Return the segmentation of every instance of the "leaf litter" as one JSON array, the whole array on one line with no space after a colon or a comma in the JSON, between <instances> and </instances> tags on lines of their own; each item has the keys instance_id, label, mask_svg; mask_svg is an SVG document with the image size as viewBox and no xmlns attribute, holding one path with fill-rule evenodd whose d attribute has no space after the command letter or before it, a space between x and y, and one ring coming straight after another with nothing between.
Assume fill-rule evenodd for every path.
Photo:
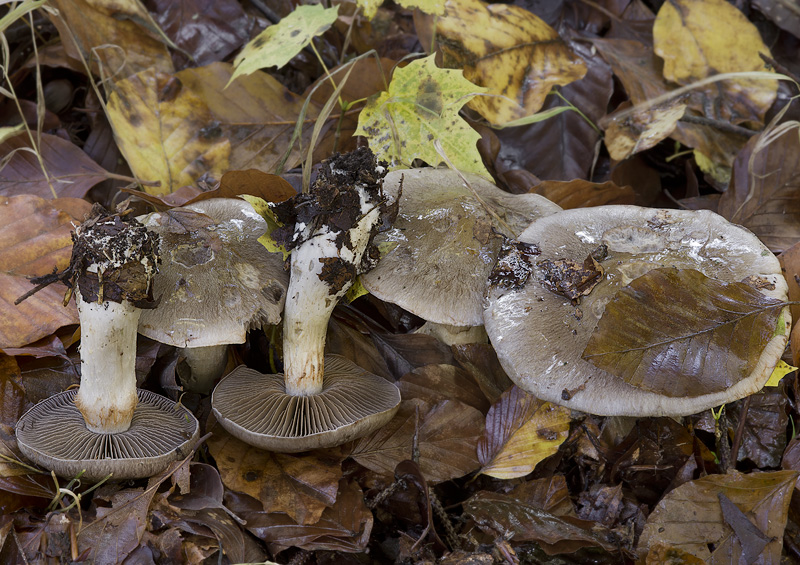
<instances>
[{"instance_id":1,"label":"leaf litter","mask_svg":"<svg viewBox=\"0 0 800 565\"><path fill-rule=\"evenodd\" d=\"M294 194L301 162L308 171L334 152L368 144L399 165L440 164L432 139L459 169L481 173L514 193L537 192L568 208L608 204L711 207L754 232L782 258L792 301L800 297L795 200L798 110L786 102L797 88L752 75L710 83L671 96L672 91L722 72L765 71L765 57L781 76L798 72L790 54L800 28L775 6L757 0L739 4L678 0L654 12L647 2L489 4L476 0L383 4L375 1L342 4L292 46L278 34L293 9L277 2L254 3L186 1L102 4L83 2L25 3L3 24L6 37L2 152L0 252L2 306L0 376L0 557L7 562L46 563L65 555L79 562L365 562L521 562L557 556L564 562L749 562L800 559L796 508L798 392L796 375L726 408L724 417L702 414L684 420L599 418L548 405L513 387L489 344L447 346L431 336L411 333L422 320L369 296L337 309L329 331L329 348L396 382L404 395L401 410L385 428L339 448L293 455L263 452L233 439L208 420L209 437L192 463L177 464L151 480L91 487L31 468L16 449L12 425L35 402L78 382L76 314L62 305L64 290L52 286L17 306L12 303L32 286L25 278L63 268L72 227L82 221L91 201L117 203L131 193L118 190L125 183L145 194L131 205L140 213L210 197L250 195L276 202ZM141 341L136 362L140 386L179 394L173 349ZM280 364L280 331L264 328L230 353L235 360ZM648 299L664 317L677 292L731 298L729 288L710 291L693 279L679 281L665 297ZM232 63L257 59L256 46L275 54L275 44L258 37L265 28L285 49L282 60L258 59L244 76ZM634 370L631 377L682 394L671 377ZM636 308L638 338L662 325ZM182 400L205 420L209 400L187 394ZM338 102L315 133L315 120L336 91ZM699 390L721 385L730 375L704 375ZM779 321L768 318L751 334L771 335ZM30 10L37 33L15 15ZM347 67L341 64L374 48L376 52ZM721 341L745 342L735 333ZM491 128L516 120L515 128Z\"/></svg>"}]
</instances>

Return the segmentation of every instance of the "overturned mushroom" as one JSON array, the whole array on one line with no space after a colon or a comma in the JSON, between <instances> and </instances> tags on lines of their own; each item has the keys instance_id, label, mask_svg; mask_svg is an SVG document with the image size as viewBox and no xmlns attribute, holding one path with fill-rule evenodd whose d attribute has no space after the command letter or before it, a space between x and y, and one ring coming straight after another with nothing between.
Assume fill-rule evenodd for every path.
<instances>
[{"instance_id":1,"label":"overturned mushroom","mask_svg":"<svg viewBox=\"0 0 800 565\"><path fill-rule=\"evenodd\" d=\"M631 206L607 206L563 211L535 222L518 237L531 246L510 247L502 262L528 265L506 276L496 270L490 286L484 315L487 332L506 372L517 385L539 398L592 414L632 416L687 415L752 394L764 385L787 343L788 332L776 332L763 350L751 375L725 389L705 393L700 382L694 394L667 394L636 387L582 359L582 354L607 305L619 290L649 271L664 268L692 269L721 282L752 282L763 295L785 301L788 289L775 256L750 232L709 211L658 210ZM788 309L783 309L784 320L790 321Z\"/></svg>"},{"instance_id":2,"label":"overturned mushroom","mask_svg":"<svg viewBox=\"0 0 800 565\"><path fill-rule=\"evenodd\" d=\"M241 365L221 381L212 394L213 411L219 422L233 435L255 446L276 451L293 452L336 445L364 435L386 423L396 411L401 397L395 385L358 367L348 360L336 355L324 356L325 335L330 316L338 301L352 284L356 275L372 267L377 256L372 240L381 223L390 213L381 190L381 171L368 149L360 149L349 154L335 156L324 164L310 191L277 206L276 211L287 228L274 236L292 249L290 279L284 315L284 374L264 375Z\"/></svg>"},{"instance_id":3,"label":"overturned mushroom","mask_svg":"<svg viewBox=\"0 0 800 565\"><path fill-rule=\"evenodd\" d=\"M364 287L379 299L396 304L427 321L421 330L451 344L475 341L484 332L479 328L483 323L482 301L487 278L496 259L502 238L498 235L509 228L515 236L536 219L559 211L560 207L541 196L532 194L518 195L507 193L477 175L465 175L478 198L456 172L448 169L428 169L395 170L387 175L384 184L387 194L395 200L400 193L398 216L392 229L378 236L375 242L395 245L375 268L361 277Z\"/></svg>"},{"instance_id":4,"label":"overturned mushroom","mask_svg":"<svg viewBox=\"0 0 800 565\"><path fill-rule=\"evenodd\" d=\"M74 291L81 323L81 384L79 390L60 393L39 403L23 415L17 424L16 433L21 451L33 461L65 476L74 476L83 470L87 480L97 480L112 472L115 479L138 478L150 476L189 452L198 435L198 421L186 409L163 397L147 391L137 391L135 369L137 324L142 308L153 308L152 279L158 260L158 238L135 220L129 220L96 207L94 216L76 229L71 263L66 272L52 277L66 281Z\"/></svg>"},{"instance_id":5,"label":"overturned mushroom","mask_svg":"<svg viewBox=\"0 0 800 565\"><path fill-rule=\"evenodd\" d=\"M237 199L211 199L165 212L149 214L140 218L144 225L160 235L163 262L154 280L154 295L160 298L159 308L144 311L139 322L139 333L157 341L181 348L191 374L181 374L182 382L187 389L202 393L209 393L215 379L222 375L226 363L228 344L244 343L247 330L280 322L288 280L281 255L269 252L257 240L267 229L267 224L246 201Z\"/></svg>"}]
</instances>

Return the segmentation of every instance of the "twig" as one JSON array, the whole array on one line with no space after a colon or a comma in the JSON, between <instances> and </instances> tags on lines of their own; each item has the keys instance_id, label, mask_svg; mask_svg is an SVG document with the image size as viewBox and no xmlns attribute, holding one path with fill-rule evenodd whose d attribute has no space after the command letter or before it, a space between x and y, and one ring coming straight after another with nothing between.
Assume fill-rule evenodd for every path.
<instances>
[{"instance_id":1,"label":"twig","mask_svg":"<svg viewBox=\"0 0 800 565\"><path fill-rule=\"evenodd\" d=\"M682 116L679 121L687 123L702 125L711 127L724 132L739 136L750 137L758 133L758 132L727 122L704 117L685 114L687 115Z\"/></svg>"}]
</instances>

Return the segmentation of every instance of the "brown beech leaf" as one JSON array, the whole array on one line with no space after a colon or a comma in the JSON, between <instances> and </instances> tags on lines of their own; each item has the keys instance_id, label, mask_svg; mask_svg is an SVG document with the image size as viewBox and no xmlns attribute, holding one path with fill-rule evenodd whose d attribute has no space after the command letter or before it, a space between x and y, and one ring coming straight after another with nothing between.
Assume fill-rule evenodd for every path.
<instances>
[{"instance_id":1,"label":"brown beech leaf","mask_svg":"<svg viewBox=\"0 0 800 565\"><path fill-rule=\"evenodd\" d=\"M571 553L583 547L599 547L612 552L616 550L616 545L605 538L603 529L590 522L568 517L557 517L537 507L526 504L509 495L481 490L463 504L465 513L473 518L480 529L495 536L512 534L515 542L535 541L540 544L547 554Z\"/></svg>"},{"instance_id":2,"label":"brown beech leaf","mask_svg":"<svg viewBox=\"0 0 800 565\"><path fill-rule=\"evenodd\" d=\"M800 241L787 249L778 257L781 263L782 271L788 285L788 290L789 300L795 302L800 302ZM796 366L800 363L800 324L794 323L791 330L790 342L792 357L792 364ZM800 320L800 304L795 304L790 307L793 320Z\"/></svg>"},{"instance_id":3,"label":"brown beech leaf","mask_svg":"<svg viewBox=\"0 0 800 565\"><path fill-rule=\"evenodd\" d=\"M556 516L569 516L576 517L575 511L564 475L554 475L550 477L530 480L513 488L509 494L521 502L547 511Z\"/></svg>"},{"instance_id":4,"label":"brown beech leaf","mask_svg":"<svg viewBox=\"0 0 800 565\"><path fill-rule=\"evenodd\" d=\"M0 352L0 423L10 426L16 425L17 421L24 411L25 403L25 391L22 382L20 369L15 358ZM7 466L6 462L0 461L0 469ZM4 471L0 470L2 476Z\"/></svg>"},{"instance_id":5,"label":"brown beech leaf","mask_svg":"<svg viewBox=\"0 0 800 565\"><path fill-rule=\"evenodd\" d=\"M49 335L62 326L78 323L77 310L73 303L63 307L63 300L66 289L62 284L51 285L17 305L13 303L34 286L26 277L43 275L66 267L70 259L72 244L70 234L74 225L83 220L83 214L90 210L88 202L70 198L47 200L31 195L22 195L9 198L0 196L0 348L24 346ZM74 216L63 210L70 210Z\"/></svg>"},{"instance_id":6,"label":"brown beech leaf","mask_svg":"<svg viewBox=\"0 0 800 565\"><path fill-rule=\"evenodd\" d=\"M637 548L642 560L652 548L662 545L674 547L711 563L748 563L743 558L743 543L726 522L723 509L718 498L719 493L724 494L769 541L760 555L764 563L780 563L783 534L786 523L789 504L798 476L797 471L782 471L742 474L736 471L730 471L725 475L712 475L686 483L669 492L658 504L649 516ZM715 546L713 553L709 550L709 546Z\"/></svg>"},{"instance_id":7,"label":"brown beech leaf","mask_svg":"<svg viewBox=\"0 0 800 565\"><path fill-rule=\"evenodd\" d=\"M636 198L633 188L629 186L619 186L613 182L595 183L581 179L576 179L569 181L545 181L531 188L530 192L543 196L565 209L615 204L633 204Z\"/></svg>"},{"instance_id":8,"label":"brown beech leaf","mask_svg":"<svg viewBox=\"0 0 800 565\"><path fill-rule=\"evenodd\" d=\"M36 195L48 199L54 199L54 192L57 197L67 197L82 198L92 186L108 178L106 171L74 144L57 136L43 133L40 138L38 152L44 165L47 175L42 170L42 165L31 147L28 136L23 134L12 137L0 144L0 155L11 158L0 172L0 196L12 196L26 194Z\"/></svg>"},{"instance_id":9,"label":"brown beech leaf","mask_svg":"<svg viewBox=\"0 0 800 565\"><path fill-rule=\"evenodd\" d=\"M482 466L479 472L500 479L509 479L528 475L540 461L556 452L567 436L571 420L569 409L543 402L515 386L501 396L498 402L490 408L486 418L486 428L478 443L478 459Z\"/></svg>"},{"instance_id":10,"label":"brown beech leaf","mask_svg":"<svg viewBox=\"0 0 800 565\"><path fill-rule=\"evenodd\" d=\"M251 446L233 437L216 423L208 429L215 434L207 441L210 452L214 456L223 482L229 489L245 493L261 501L265 511L272 513L285 511L291 519L302 524L312 524L318 521L325 508L333 505L336 500L339 480L342 476L341 464L346 456L340 449L317 450L296 455L264 451Z\"/></svg>"},{"instance_id":11,"label":"brown beech leaf","mask_svg":"<svg viewBox=\"0 0 800 565\"><path fill-rule=\"evenodd\" d=\"M501 365L493 348L488 344L464 344L451 346L455 361L470 374L490 403L494 403L504 391L511 387L513 383L506 374Z\"/></svg>"},{"instance_id":12,"label":"brown beech leaf","mask_svg":"<svg viewBox=\"0 0 800 565\"><path fill-rule=\"evenodd\" d=\"M480 86L488 87L491 94L503 96L479 96L470 101L469 105L492 123L501 124L535 113L542 107L545 98L553 86L564 85L583 77L586 72L586 64L570 50L555 30L531 12L515 5L485 3L478 0L451 0L445 4L445 15L435 19L435 33L438 49L442 52L444 66L450 68L464 68L464 77Z\"/></svg>"},{"instance_id":13,"label":"brown beech leaf","mask_svg":"<svg viewBox=\"0 0 800 565\"><path fill-rule=\"evenodd\" d=\"M397 414L387 425L372 434L357 441L350 456L360 464L376 472L392 476L396 467L401 461L412 458L413 441L416 432L420 455L419 464L425 477L432 485L468 474L479 467L476 452L476 445L483 427L483 414L476 409L456 400L444 400L433 406L419 399L403 400Z\"/></svg>"},{"instance_id":14,"label":"brown beech leaf","mask_svg":"<svg viewBox=\"0 0 800 565\"><path fill-rule=\"evenodd\" d=\"M790 121L778 125L772 124L762 133L752 138L736 158L733 165L733 174L730 185L720 199L718 212L724 217L751 230L774 252L784 251L800 240L800 163L796 157L800 152L800 122Z\"/></svg>"},{"instance_id":15,"label":"brown beech leaf","mask_svg":"<svg viewBox=\"0 0 800 565\"><path fill-rule=\"evenodd\" d=\"M489 408L489 404L482 392L469 373L453 365L443 364L432 364L415 369L405 375L396 383L401 392L403 399L417 398L432 404L449 399L458 400L483 412Z\"/></svg>"},{"instance_id":16,"label":"brown beech leaf","mask_svg":"<svg viewBox=\"0 0 800 565\"><path fill-rule=\"evenodd\" d=\"M744 283L724 283L692 269L665 268L651 270L619 291L608 304L583 353L584 359L635 386L667 396L695 396L725 390L751 374L763 350L775 333L783 303L765 296Z\"/></svg>"},{"instance_id":17,"label":"brown beech leaf","mask_svg":"<svg viewBox=\"0 0 800 565\"><path fill-rule=\"evenodd\" d=\"M357 553L363 552L369 540L373 523L373 516L365 504L363 494L357 483L342 479L339 484L336 502L332 507L326 508L316 523L306 525L298 524L287 515L282 513L250 512L239 512L247 522L247 529L257 537L267 543L270 551L274 554L293 546L309 551L324 550Z\"/></svg>"}]
</instances>

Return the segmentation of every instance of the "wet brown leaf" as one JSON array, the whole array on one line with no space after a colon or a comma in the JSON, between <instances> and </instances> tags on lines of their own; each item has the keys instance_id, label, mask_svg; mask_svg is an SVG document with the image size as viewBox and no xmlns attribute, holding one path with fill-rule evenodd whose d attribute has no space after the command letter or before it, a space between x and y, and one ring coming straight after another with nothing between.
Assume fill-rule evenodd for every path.
<instances>
[{"instance_id":1,"label":"wet brown leaf","mask_svg":"<svg viewBox=\"0 0 800 565\"><path fill-rule=\"evenodd\" d=\"M583 358L600 368L618 376L634 386L668 396L695 396L724 390L751 375L763 350L775 334L782 302L769 298L744 283L725 283L709 278L694 269L655 269L636 279L617 293L608 304L583 353ZM718 371L719 366L725 366L727 371Z\"/></svg>"},{"instance_id":2,"label":"wet brown leaf","mask_svg":"<svg viewBox=\"0 0 800 565\"><path fill-rule=\"evenodd\" d=\"M543 402L515 386L501 396L499 401L490 408L486 418L486 427L478 443L478 459L482 466L479 472L500 479L509 479L529 474L540 461L556 452L567 436L571 420L569 409Z\"/></svg>"},{"instance_id":3,"label":"wet brown leaf","mask_svg":"<svg viewBox=\"0 0 800 565\"><path fill-rule=\"evenodd\" d=\"M732 563L741 562L742 542L724 522L722 509L717 494L722 493L732 501L758 529L771 539L760 556L765 562L776 563L780 561L782 539L791 495L799 474L794 471L763 472L746 475L731 470L727 475L711 475L679 486L664 497L651 513L640 539L637 551L642 558L657 544L672 546L712 563ZM709 548L709 544L714 546L713 555Z\"/></svg>"},{"instance_id":4,"label":"wet brown leaf","mask_svg":"<svg viewBox=\"0 0 800 565\"><path fill-rule=\"evenodd\" d=\"M470 374L490 403L495 403L502 393L513 385L500 364L494 349L489 344L465 344L451 346L456 362Z\"/></svg>"},{"instance_id":5,"label":"wet brown leaf","mask_svg":"<svg viewBox=\"0 0 800 565\"><path fill-rule=\"evenodd\" d=\"M384 357L388 366L394 377L398 379L415 368L431 364L452 364L453 358L450 348L434 337L423 334L382 334L372 333L372 337L378 350Z\"/></svg>"},{"instance_id":6,"label":"wet brown leaf","mask_svg":"<svg viewBox=\"0 0 800 565\"><path fill-rule=\"evenodd\" d=\"M779 256L783 274L787 282L789 299L791 301L800 301L800 241L787 249ZM792 358L792 364L796 366L800 365L800 323L794 322L791 331L790 343ZM795 304L790 306L793 321L800 320L800 304Z\"/></svg>"},{"instance_id":7,"label":"wet brown leaf","mask_svg":"<svg viewBox=\"0 0 800 565\"><path fill-rule=\"evenodd\" d=\"M58 16L49 14L58 31L67 54L74 59L83 60L91 64L93 73L98 76L125 77L148 68L155 68L161 72L172 72L172 64L167 48L148 12L138 0L123 1L55 0L52 5L58 10Z\"/></svg>"},{"instance_id":8,"label":"wet brown leaf","mask_svg":"<svg viewBox=\"0 0 800 565\"><path fill-rule=\"evenodd\" d=\"M767 387L749 397L749 405L738 454L738 461L748 460L760 469L778 468L787 443L788 407L788 400L782 386ZM726 406L729 427L736 431L740 419L745 399Z\"/></svg>"},{"instance_id":9,"label":"wet brown leaf","mask_svg":"<svg viewBox=\"0 0 800 565\"><path fill-rule=\"evenodd\" d=\"M733 163L733 175L729 188L722 196L719 205L719 213L731 221L751 229L773 252L780 252L789 248L800 239L800 164L796 158L800 151L800 122L790 121L779 125L771 124L765 131L751 139Z\"/></svg>"},{"instance_id":10,"label":"wet brown leaf","mask_svg":"<svg viewBox=\"0 0 800 565\"><path fill-rule=\"evenodd\" d=\"M241 5L234 0L156 0L154 4L155 20L167 36L180 48L193 58L192 65L203 65L224 59L249 39L249 31L252 26Z\"/></svg>"},{"instance_id":11,"label":"wet brown leaf","mask_svg":"<svg viewBox=\"0 0 800 565\"><path fill-rule=\"evenodd\" d=\"M0 196L12 196L26 194L36 195L46 199L57 197L67 197L82 198L92 186L108 178L105 170L98 165L79 148L70 142L54 135L42 133L38 152L46 170L45 174L26 134L17 135L0 144L0 155L11 159L0 171Z\"/></svg>"},{"instance_id":12,"label":"wet brown leaf","mask_svg":"<svg viewBox=\"0 0 800 565\"><path fill-rule=\"evenodd\" d=\"M616 204L633 204L636 196L631 186L619 186L610 181L603 183L595 183L580 179L568 181L545 181L531 188L530 192L544 196L565 209Z\"/></svg>"},{"instance_id":13,"label":"wet brown leaf","mask_svg":"<svg viewBox=\"0 0 800 565\"><path fill-rule=\"evenodd\" d=\"M565 477L561 475L555 475L548 478L544 478L527 481L515 487L509 494L518 500L528 505L542 509L556 516L569 516L576 517L575 512Z\"/></svg>"},{"instance_id":14,"label":"wet brown leaf","mask_svg":"<svg viewBox=\"0 0 800 565\"><path fill-rule=\"evenodd\" d=\"M469 105L493 124L502 124L534 113L541 109L546 96L554 86L568 84L583 77L586 72L586 64L568 48L556 31L532 13L516 6L503 4L487 4L478 0L450 0L445 6L445 15L435 19L437 48L442 52L444 67L463 68L465 78L479 85L489 88L489 93L504 96L476 97Z\"/></svg>"},{"instance_id":15,"label":"wet brown leaf","mask_svg":"<svg viewBox=\"0 0 800 565\"><path fill-rule=\"evenodd\" d=\"M336 503L331 508L326 508L318 522L306 525L297 524L287 515L282 513L244 512L240 515L246 520L248 530L267 543L271 552L277 553L293 546L309 551L320 550L340 551L347 553L356 553L364 551L369 540L373 523L373 516L364 503L363 495L357 483L342 479L338 488Z\"/></svg>"},{"instance_id":16,"label":"wet brown leaf","mask_svg":"<svg viewBox=\"0 0 800 565\"><path fill-rule=\"evenodd\" d=\"M484 412L489 408L489 403L477 385L466 371L452 365L441 364L427 365L413 370L402 377L397 383L399 389L404 400L416 398L433 405L440 401L449 399L457 400Z\"/></svg>"},{"instance_id":17,"label":"wet brown leaf","mask_svg":"<svg viewBox=\"0 0 800 565\"><path fill-rule=\"evenodd\" d=\"M0 347L20 347L49 335L62 326L78 323L77 310L72 302L65 308L62 303L66 288L60 284L51 285L16 306L13 302L34 287L26 277L42 275L65 268L69 261L72 246L70 235L73 223L78 224L84 217L75 217L61 210L65 206L77 215L80 210L88 211L90 207L88 203L74 199L45 200L36 196L24 195L8 198L0 197L0 288Z\"/></svg>"},{"instance_id":18,"label":"wet brown leaf","mask_svg":"<svg viewBox=\"0 0 800 565\"><path fill-rule=\"evenodd\" d=\"M231 436L217 423L208 429L215 434L207 441L210 452L214 457L224 484L229 488L249 495L261 501L265 512L286 512L291 519L302 524L312 524L318 521L325 508L333 505L336 500L339 480L342 476L341 464L346 456L340 449L317 450L297 455L264 451L251 446Z\"/></svg>"},{"instance_id":19,"label":"wet brown leaf","mask_svg":"<svg viewBox=\"0 0 800 565\"><path fill-rule=\"evenodd\" d=\"M20 369L14 357L0 353L0 423L9 426L14 426L24 411L25 403L25 390L22 383ZM4 465L0 460L0 468ZM4 473L0 471L0 477Z\"/></svg>"},{"instance_id":20,"label":"wet brown leaf","mask_svg":"<svg viewBox=\"0 0 800 565\"><path fill-rule=\"evenodd\" d=\"M510 496L487 491L480 491L464 503L464 511L475 520L479 528L496 536L500 535L513 534L513 542L535 541L540 544L548 555L573 552L582 547L599 547L609 551L616 551L616 545L606 538L608 533L589 522L567 517L557 517L536 507L525 504Z\"/></svg>"},{"instance_id":21,"label":"wet brown leaf","mask_svg":"<svg viewBox=\"0 0 800 565\"><path fill-rule=\"evenodd\" d=\"M412 448L416 432L420 452L419 464L424 476L432 485L468 474L479 467L475 447L483 427L483 416L477 409L455 400L444 400L433 406L417 399L403 401L395 417L384 427L356 442L350 456L360 464L376 472L391 476L395 468L401 461L412 458Z\"/></svg>"}]
</instances>

